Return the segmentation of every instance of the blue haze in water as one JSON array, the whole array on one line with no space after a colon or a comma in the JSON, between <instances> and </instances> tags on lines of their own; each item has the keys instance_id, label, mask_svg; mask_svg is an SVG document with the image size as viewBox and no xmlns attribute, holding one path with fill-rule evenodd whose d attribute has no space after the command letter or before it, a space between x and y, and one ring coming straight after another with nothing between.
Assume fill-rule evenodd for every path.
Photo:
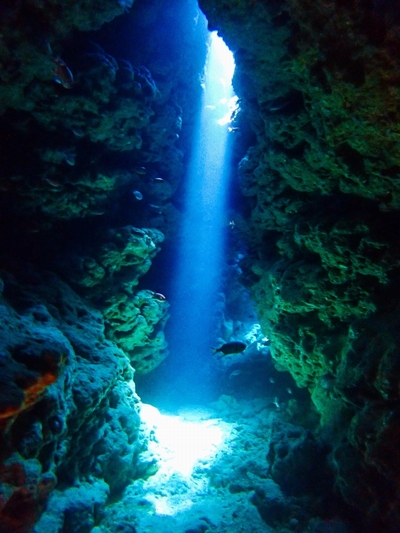
<instances>
[{"instance_id":1,"label":"blue haze in water","mask_svg":"<svg viewBox=\"0 0 400 533\"><path fill-rule=\"evenodd\" d=\"M178 244L178 255L175 262L175 269L170 271L171 287L168 299L171 304L169 321L165 330L169 347L169 356L162 366L158 393L162 395L162 403L181 404L191 402L203 402L213 397L213 374L211 370L213 355L211 348L216 342L216 318L225 252L224 236L228 224L226 207L228 183L229 155L227 148L228 122L232 112L233 89L231 84L234 67L233 56L216 32L211 34L209 50L204 77L202 106L185 183L184 206Z\"/></svg>"}]
</instances>

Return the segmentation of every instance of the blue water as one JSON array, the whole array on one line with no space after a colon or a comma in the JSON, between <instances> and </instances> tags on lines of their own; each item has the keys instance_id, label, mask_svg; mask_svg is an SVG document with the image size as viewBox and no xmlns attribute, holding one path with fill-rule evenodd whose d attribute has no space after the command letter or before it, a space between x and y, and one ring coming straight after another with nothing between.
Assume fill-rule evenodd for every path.
<instances>
[{"instance_id":1,"label":"blue water","mask_svg":"<svg viewBox=\"0 0 400 533\"><path fill-rule=\"evenodd\" d=\"M233 91L231 83L234 67L233 58L222 39L211 33L209 50L203 83L203 95L188 173L185 180L184 205L180 232L178 238L178 252L170 272L171 288L168 297L171 315L166 330L167 340L169 344L169 357L152 379L161 383L154 387L159 391L166 386L162 402L170 401L180 403L210 400L216 391L216 377L213 368L214 362L211 347L215 345L223 308L223 297L221 293L222 273L225 263L225 237L229 230L226 205L229 180L228 120L231 114Z\"/></svg>"}]
</instances>

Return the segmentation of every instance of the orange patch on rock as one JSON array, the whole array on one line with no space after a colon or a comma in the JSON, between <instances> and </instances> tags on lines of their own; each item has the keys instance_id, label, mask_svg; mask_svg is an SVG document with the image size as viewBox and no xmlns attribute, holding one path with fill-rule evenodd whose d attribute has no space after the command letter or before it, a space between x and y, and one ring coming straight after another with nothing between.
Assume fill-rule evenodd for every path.
<instances>
[{"instance_id":1,"label":"orange patch on rock","mask_svg":"<svg viewBox=\"0 0 400 533\"><path fill-rule=\"evenodd\" d=\"M20 409L25 409L36 402L38 399L44 392L47 387L56 381L58 377L58 373L48 372L43 375L32 385L24 389L25 399Z\"/></svg>"},{"instance_id":2,"label":"orange patch on rock","mask_svg":"<svg viewBox=\"0 0 400 533\"><path fill-rule=\"evenodd\" d=\"M48 386L56 382L60 372L60 367L64 364L66 357L62 356L59 362L52 360L51 354L46 353L44 356L48 363L51 369L39 376L37 380L32 384L23 389L24 398L20 405L12 405L0 412L0 421L17 415L22 411L28 408L38 401L45 391ZM0 422L0 429L2 424Z\"/></svg>"}]
</instances>

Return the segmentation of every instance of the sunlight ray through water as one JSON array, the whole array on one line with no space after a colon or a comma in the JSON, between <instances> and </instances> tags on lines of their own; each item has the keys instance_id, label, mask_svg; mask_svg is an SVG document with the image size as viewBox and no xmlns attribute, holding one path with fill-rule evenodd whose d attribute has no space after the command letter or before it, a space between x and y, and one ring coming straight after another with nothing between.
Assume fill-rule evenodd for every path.
<instances>
[{"instance_id":1,"label":"sunlight ray through water","mask_svg":"<svg viewBox=\"0 0 400 533\"><path fill-rule=\"evenodd\" d=\"M221 38L215 32L210 35L209 52L204 75L202 107L186 179L185 200L180 238L180 246L171 297L171 316L167 330L170 350L169 362L178 374L180 395L200 395L197 399L204 401L212 386L207 371L214 336L225 249L224 234L227 228L226 200L229 174L228 123L234 109L235 101L232 85L234 66L233 56Z\"/></svg>"}]
</instances>

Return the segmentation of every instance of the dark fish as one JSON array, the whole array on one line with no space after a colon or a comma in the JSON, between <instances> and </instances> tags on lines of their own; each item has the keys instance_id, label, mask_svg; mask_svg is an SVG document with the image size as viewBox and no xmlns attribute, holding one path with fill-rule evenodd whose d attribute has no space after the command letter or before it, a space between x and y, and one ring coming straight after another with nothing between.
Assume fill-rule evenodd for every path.
<instances>
[{"instance_id":1,"label":"dark fish","mask_svg":"<svg viewBox=\"0 0 400 533\"><path fill-rule=\"evenodd\" d=\"M212 348L214 351L214 353L222 352L224 355L241 353L242 352L247 348L246 344L240 341L233 341L223 344L221 347L217 348Z\"/></svg>"},{"instance_id":2,"label":"dark fish","mask_svg":"<svg viewBox=\"0 0 400 533\"><path fill-rule=\"evenodd\" d=\"M53 68L53 72L55 75L54 81L60 84L65 88L69 89L72 88L74 81L72 73L64 61L61 58L57 57L52 60L57 65Z\"/></svg>"}]
</instances>

